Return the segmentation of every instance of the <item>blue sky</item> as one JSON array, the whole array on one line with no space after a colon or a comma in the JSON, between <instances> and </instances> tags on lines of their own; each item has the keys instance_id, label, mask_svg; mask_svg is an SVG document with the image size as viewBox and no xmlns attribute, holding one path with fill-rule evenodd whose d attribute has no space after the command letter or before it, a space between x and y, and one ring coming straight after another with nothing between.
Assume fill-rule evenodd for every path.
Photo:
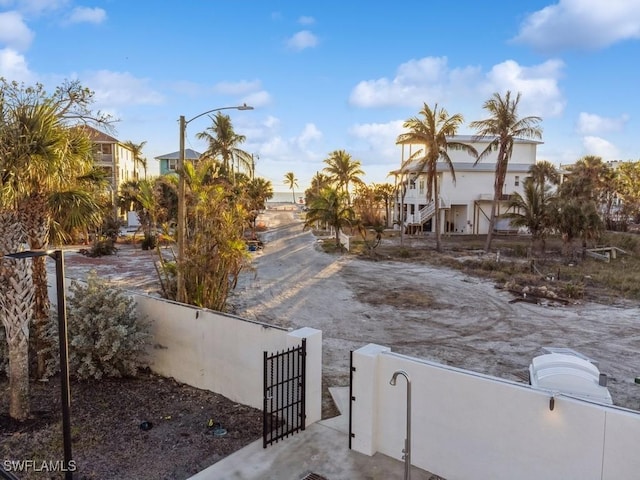
<instances>
[{"instance_id":1,"label":"blue sky","mask_svg":"<svg viewBox=\"0 0 640 480\"><path fill-rule=\"evenodd\" d=\"M29 83L40 82L51 91L65 79L77 79L95 92L96 107L117 117L115 136L122 141L147 142L144 152L152 169L157 163L152 157L178 150L178 119L181 114L188 119L210 109L248 103L254 111L228 111L237 132L248 137L242 148L257 157L257 174L272 181L275 191L284 191L283 174L293 171L304 189L332 150L343 149L362 162L366 182L393 181L386 175L400 164L400 149L394 143L405 119L417 115L424 103L439 105L466 118L460 134L473 133L465 123L486 118L481 104L495 92L522 92L520 114L542 116L543 140L537 158L567 165L587 154L601 155L605 160L639 160L640 67L640 0L481 1L409 0L398 2L364 0L266 1L243 2L204 0L159 1L141 0L0 0L0 76ZM203 152L206 147L194 136L211 124L206 115L188 124L186 146Z\"/></svg>"}]
</instances>

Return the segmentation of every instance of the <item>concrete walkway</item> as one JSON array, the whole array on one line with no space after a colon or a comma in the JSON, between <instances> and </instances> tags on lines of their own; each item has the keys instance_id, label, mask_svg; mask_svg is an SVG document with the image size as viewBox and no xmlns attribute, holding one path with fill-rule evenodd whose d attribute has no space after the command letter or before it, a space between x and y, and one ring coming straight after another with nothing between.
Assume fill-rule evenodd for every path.
<instances>
[{"instance_id":1,"label":"concrete walkway","mask_svg":"<svg viewBox=\"0 0 640 480\"><path fill-rule=\"evenodd\" d=\"M378 453L371 457L348 449L348 388L331 388L331 393L342 415L318 422L310 426L305 430L264 449L261 439L227 457L195 475L189 480L301 480L305 479L322 480L400 480L404 478L404 462ZM428 480L436 477L427 472L414 467L411 471L411 480ZM399 455L402 449L400 444Z\"/></svg>"}]
</instances>

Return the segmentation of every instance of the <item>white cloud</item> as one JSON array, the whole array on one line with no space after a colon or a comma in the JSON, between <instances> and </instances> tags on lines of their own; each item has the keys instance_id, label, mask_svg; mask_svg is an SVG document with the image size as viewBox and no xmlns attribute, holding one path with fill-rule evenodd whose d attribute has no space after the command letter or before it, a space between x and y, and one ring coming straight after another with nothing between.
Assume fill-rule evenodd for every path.
<instances>
[{"instance_id":1,"label":"white cloud","mask_svg":"<svg viewBox=\"0 0 640 480\"><path fill-rule=\"evenodd\" d=\"M9 81L14 81L29 83L33 81L33 76L29 69L24 56L9 48L0 49L0 77L3 77Z\"/></svg>"},{"instance_id":2,"label":"white cloud","mask_svg":"<svg viewBox=\"0 0 640 480\"><path fill-rule=\"evenodd\" d=\"M392 122L382 123L355 124L349 128L348 133L355 138L364 141L369 147L368 149L384 156L397 156L397 148L395 144L397 138L403 131L403 125L404 121L400 120L390 121Z\"/></svg>"},{"instance_id":3,"label":"white cloud","mask_svg":"<svg viewBox=\"0 0 640 480\"><path fill-rule=\"evenodd\" d=\"M483 93L486 97L494 92L503 93L508 90L522 93L519 109L521 115L535 115L551 117L560 115L563 111L566 103L558 86L558 82L562 75L564 63L559 60L549 60L541 64L530 67L525 67L512 60L508 60L500 64L495 65L487 75L487 82L483 88Z\"/></svg>"},{"instance_id":4,"label":"white cloud","mask_svg":"<svg viewBox=\"0 0 640 480\"><path fill-rule=\"evenodd\" d=\"M529 45L540 51L555 52L564 49L597 49L606 47L623 40L640 38L640 3L636 0L561 0L556 4L548 6L529 15L522 24L519 33L513 40L518 43Z\"/></svg>"},{"instance_id":5,"label":"white cloud","mask_svg":"<svg viewBox=\"0 0 640 480\"><path fill-rule=\"evenodd\" d=\"M288 138L278 134L277 130L280 125L280 121L270 116L263 125L264 129L260 134L250 137L253 139L257 138L265 140L256 145L256 148L259 152L261 161L267 161L279 163L308 163L317 162L323 155L316 152L312 149L324 136L314 123L307 123L299 133Z\"/></svg>"},{"instance_id":6,"label":"white cloud","mask_svg":"<svg viewBox=\"0 0 640 480\"><path fill-rule=\"evenodd\" d=\"M565 104L558 85L564 65L561 61L551 60L528 68L510 60L494 66L484 75L479 67L468 66L460 68L450 68L446 57L426 57L418 60L412 60L400 65L393 79L385 78L360 82L352 91L349 100L351 104L360 107L378 107L397 106L418 107L425 103L448 103L463 98L479 97L485 99L495 92L503 93L507 90L522 92L521 113L528 115L556 116L561 113Z\"/></svg>"},{"instance_id":7,"label":"white cloud","mask_svg":"<svg viewBox=\"0 0 640 480\"><path fill-rule=\"evenodd\" d=\"M322 139L322 134L320 130L312 123L307 123L304 128L300 135L296 139L296 143L300 148L305 149L314 141Z\"/></svg>"},{"instance_id":8,"label":"white cloud","mask_svg":"<svg viewBox=\"0 0 640 480\"><path fill-rule=\"evenodd\" d=\"M586 155L594 155L602 157L605 161L619 158L619 150L612 144L608 141L600 137L594 136L585 136L583 139L583 147Z\"/></svg>"},{"instance_id":9,"label":"white cloud","mask_svg":"<svg viewBox=\"0 0 640 480\"><path fill-rule=\"evenodd\" d=\"M161 94L153 90L148 79L137 78L127 72L116 72L105 70L101 70L86 75L82 83L95 92L95 97L96 103L100 108L150 104L156 105L163 102L163 98Z\"/></svg>"},{"instance_id":10,"label":"white cloud","mask_svg":"<svg viewBox=\"0 0 640 480\"><path fill-rule=\"evenodd\" d=\"M579 116L576 129L577 133L582 135L599 134L609 132L621 131L629 119L629 116L625 114L617 118L603 117L596 114L581 112Z\"/></svg>"},{"instance_id":11,"label":"white cloud","mask_svg":"<svg viewBox=\"0 0 640 480\"><path fill-rule=\"evenodd\" d=\"M29 47L33 39L34 35L24 22L21 14L15 11L0 12L0 43L18 51L24 51Z\"/></svg>"},{"instance_id":12,"label":"white cloud","mask_svg":"<svg viewBox=\"0 0 640 480\"><path fill-rule=\"evenodd\" d=\"M75 7L71 12L68 19L68 23L88 23L99 24L105 21L107 17L106 11L104 9L97 7L92 8L90 7Z\"/></svg>"},{"instance_id":13,"label":"white cloud","mask_svg":"<svg viewBox=\"0 0 640 480\"><path fill-rule=\"evenodd\" d=\"M317 36L311 32L307 30L303 30L298 32L288 39L286 43L289 48L294 50L299 51L317 46L319 42Z\"/></svg>"},{"instance_id":14,"label":"white cloud","mask_svg":"<svg viewBox=\"0 0 640 480\"><path fill-rule=\"evenodd\" d=\"M277 128L280 124L280 120L277 118L273 116L269 115L270 116L267 116L263 123L263 124L266 128L271 129Z\"/></svg>"},{"instance_id":15,"label":"white cloud","mask_svg":"<svg viewBox=\"0 0 640 480\"><path fill-rule=\"evenodd\" d=\"M479 70L475 67L467 67L460 69L449 69L447 57L426 57L418 60L413 59L400 65L393 79L384 78L360 82L352 91L349 101L352 105L363 107L414 106L421 105L425 100L429 103L442 101L453 94L453 90L462 91L479 78Z\"/></svg>"},{"instance_id":16,"label":"white cloud","mask_svg":"<svg viewBox=\"0 0 640 480\"><path fill-rule=\"evenodd\" d=\"M260 107L265 106L271 103L271 96L267 91L261 90L247 95L242 98L241 103L243 103L253 107Z\"/></svg>"},{"instance_id":17,"label":"white cloud","mask_svg":"<svg viewBox=\"0 0 640 480\"><path fill-rule=\"evenodd\" d=\"M310 25L315 23L315 19L313 17L309 16L300 16L297 22L303 25Z\"/></svg>"}]
</instances>

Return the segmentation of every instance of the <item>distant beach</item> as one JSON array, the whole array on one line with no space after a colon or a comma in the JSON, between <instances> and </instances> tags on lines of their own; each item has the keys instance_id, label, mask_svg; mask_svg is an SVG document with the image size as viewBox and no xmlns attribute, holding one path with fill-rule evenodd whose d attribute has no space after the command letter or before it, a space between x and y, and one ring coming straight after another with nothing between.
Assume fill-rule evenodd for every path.
<instances>
[{"instance_id":1,"label":"distant beach","mask_svg":"<svg viewBox=\"0 0 640 480\"><path fill-rule=\"evenodd\" d=\"M292 204L294 197L292 191L286 192L274 192L273 197L266 202L269 203L275 203L279 204L286 203ZM304 204L304 196L303 192L299 192L295 191L295 204Z\"/></svg>"}]
</instances>

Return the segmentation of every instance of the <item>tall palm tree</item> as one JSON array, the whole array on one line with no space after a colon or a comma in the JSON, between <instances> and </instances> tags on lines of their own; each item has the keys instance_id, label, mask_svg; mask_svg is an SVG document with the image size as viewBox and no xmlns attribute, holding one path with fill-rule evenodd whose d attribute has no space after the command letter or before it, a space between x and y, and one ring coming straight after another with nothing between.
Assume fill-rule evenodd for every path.
<instances>
[{"instance_id":1,"label":"tall palm tree","mask_svg":"<svg viewBox=\"0 0 640 480\"><path fill-rule=\"evenodd\" d=\"M29 259L11 260L0 257L0 321L4 327L8 350L9 364L8 374L9 380L9 415L13 418L20 421L26 420L29 416L29 325L31 321L34 302L34 293ZM0 209L0 253L7 253L19 251L25 239L24 231L20 227L18 212L0 203L4 207Z\"/></svg>"},{"instance_id":2,"label":"tall palm tree","mask_svg":"<svg viewBox=\"0 0 640 480\"><path fill-rule=\"evenodd\" d=\"M450 171L455 183L455 170L448 150L461 150L475 157L478 156L475 148L470 145L451 139L457 132L464 120L462 114L456 114L449 116L447 110L435 104L432 110L425 102L422 109L419 113L422 117L413 117L404 122L403 126L410 131L399 135L396 142L398 144L407 143L423 145L423 149L418 150L409 159L418 163L417 173L423 173L426 167L427 183L427 202L433 201L435 209L434 220L434 225L436 233L436 250L441 251L439 199L437 164L440 160L444 161Z\"/></svg>"},{"instance_id":3,"label":"tall palm tree","mask_svg":"<svg viewBox=\"0 0 640 480\"><path fill-rule=\"evenodd\" d=\"M336 150L331 152L324 162L327 166L323 170L336 185L343 191L347 193L347 198L350 204L349 188L350 184L362 184L360 176L364 175L364 171L362 170L360 161L352 159L351 155L344 150Z\"/></svg>"},{"instance_id":4,"label":"tall palm tree","mask_svg":"<svg viewBox=\"0 0 640 480\"><path fill-rule=\"evenodd\" d=\"M295 205L295 187L299 187L298 186L297 180L298 181L293 172L287 172L284 177L284 184L289 187L292 191L292 196L293 202Z\"/></svg>"},{"instance_id":5,"label":"tall palm tree","mask_svg":"<svg viewBox=\"0 0 640 480\"><path fill-rule=\"evenodd\" d=\"M55 201L74 199L74 189L81 187L78 178L92 167L91 142L79 130L66 128L65 115L78 119L85 116L89 93L78 84L59 87L51 97L41 88L0 82L0 97L2 101L0 112L0 143L2 150L0 157L0 210L4 221L14 221L13 226L0 228L0 246L3 253L19 250L26 241L30 249L44 249L49 245L51 227L56 218L54 213L61 211ZM28 395L28 364L23 362L27 354L24 350L24 340L29 338L28 330L30 322L34 325L38 358L38 375L44 371L43 341L50 310L47 288L45 257L31 259L32 271L28 280L23 275L23 268L18 264L3 264L3 277L13 276L12 291L3 295L3 323L11 330L21 329L23 333L9 338L9 357L13 364L16 393L12 390L10 412L16 418L26 418L29 412ZM91 198L83 194L75 196L76 201L66 204L85 207ZM58 217L61 226L73 219L68 213ZM19 244L15 245L14 232L20 232L22 236Z\"/></svg>"},{"instance_id":6,"label":"tall palm tree","mask_svg":"<svg viewBox=\"0 0 640 480\"><path fill-rule=\"evenodd\" d=\"M66 200L66 205L73 205L75 200L77 207L88 207L94 222L99 214L99 206L78 185L77 177L92 169L92 146L88 137L78 130L66 128L54 107L52 102L44 100L38 103L18 106L15 110L15 120L19 126L20 136L19 142L29 142L22 145L22 153L14 166L19 174L19 184L14 183L20 220L27 236L27 242L31 249L44 249L49 245L54 210L58 209L54 202ZM45 257L35 257L33 261L33 279L35 288L34 327L34 342L38 360L37 365L37 376L43 376L45 369L45 339L50 310L45 263Z\"/></svg>"},{"instance_id":7,"label":"tall palm tree","mask_svg":"<svg viewBox=\"0 0 640 480\"><path fill-rule=\"evenodd\" d=\"M148 178L147 177L147 168L148 166L146 158L142 156L142 151L144 147L147 143L146 141L137 144L129 140L124 143L125 147L131 151L133 156L134 163L136 166L136 176L138 171L137 169L138 165L143 167L144 175L144 179Z\"/></svg>"},{"instance_id":8,"label":"tall palm tree","mask_svg":"<svg viewBox=\"0 0 640 480\"><path fill-rule=\"evenodd\" d=\"M196 138L207 141L208 147L202 156L214 159L221 158L222 175L232 179L237 171L233 163L238 163L238 168L242 167L246 172L250 172L253 167L253 159L251 155L238 147L245 142L246 136L235 133L230 117L220 112L218 112L211 119L213 124L204 131L197 134Z\"/></svg>"},{"instance_id":9,"label":"tall palm tree","mask_svg":"<svg viewBox=\"0 0 640 480\"><path fill-rule=\"evenodd\" d=\"M476 139L492 138L488 145L480 154L476 160L476 164L488 156L494 151L498 150L495 169L494 196L491 209L489 229L485 246L485 251L490 251L496 220L497 207L501 199L509 161L512 155L514 142L517 138L532 139L540 139L542 135L542 130L538 125L542 119L536 116L518 117L518 106L521 96L520 92L513 99L509 90L503 97L498 93L494 93L491 98L484 102L483 108L489 112L489 117L483 120L470 122L470 127L477 130Z\"/></svg>"}]
</instances>

